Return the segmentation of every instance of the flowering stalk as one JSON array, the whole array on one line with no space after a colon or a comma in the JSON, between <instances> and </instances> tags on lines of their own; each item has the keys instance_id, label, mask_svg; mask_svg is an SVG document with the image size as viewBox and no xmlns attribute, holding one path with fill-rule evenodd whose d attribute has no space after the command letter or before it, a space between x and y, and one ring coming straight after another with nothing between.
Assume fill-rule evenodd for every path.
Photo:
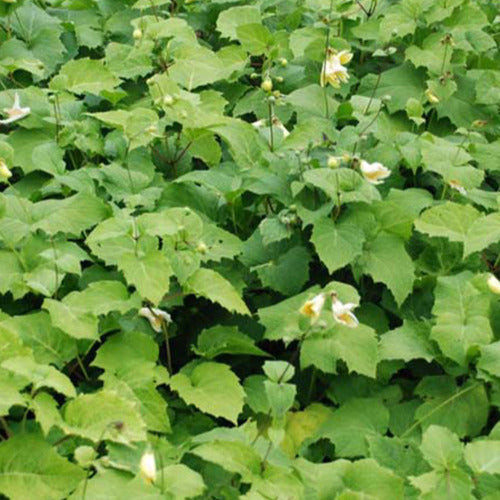
<instances>
[{"instance_id":1,"label":"flowering stalk","mask_svg":"<svg viewBox=\"0 0 500 500\"><path fill-rule=\"evenodd\" d=\"M330 21L331 14L333 7L333 0L331 0L330 3L329 12L327 20L328 21L327 28L327 33L325 43L325 59L328 55L328 53L330 37L331 28ZM324 95L325 109L325 113L327 120L329 117L329 108L328 99L327 88L328 87L324 86ZM323 72L323 67L322 70Z\"/></svg>"}]
</instances>

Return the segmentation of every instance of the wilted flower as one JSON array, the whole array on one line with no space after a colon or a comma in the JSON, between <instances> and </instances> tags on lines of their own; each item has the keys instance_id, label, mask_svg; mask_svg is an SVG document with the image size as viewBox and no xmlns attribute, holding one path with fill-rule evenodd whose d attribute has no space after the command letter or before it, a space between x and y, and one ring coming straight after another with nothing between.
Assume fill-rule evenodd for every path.
<instances>
[{"instance_id":1,"label":"wilted flower","mask_svg":"<svg viewBox=\"0 0 500 500\"><path fill-rule=\"evenodd\" d=\"M427 99L431 104L435 104L439 103L440 100L439 99L430 89L428 89L425 91L425 95Z\"/></svg>"},{"instance_id":2,"label":"wilted flower","mask_svg":"<svg viewBox=\"0 0 500 500\"><path fill-rule=\"evenodd\" d=\"M320 82L321 86L324 87L329 83L336 88L340 87L340 83L348 82L349 76L347 68L343 65L349 63L353 56L353 54L346 50L339 52L329 49L321 71Z\"/></svg>"},{"instance_id":3,"label":"wilted flower","mask_svg":"<svg viewBox=\"0 0 500 500\"><path fill-rule=\"evenodd\" d=\"M9 179L12 175L12 173L3 159L0 159L0 181L4 181Z\"/></svg>"},{"instance_id":4,"label":"wilted flower","mask_svg":"<svg viewBox=\"0 0 500 500\"><path fill-rule=\"evenodd\" d=\"M277 116L273 117L272 122L273 126L280 130L282 133L284 138L288 137L290 134L290 133L279 119Z\"/></svg>"},{"instance_id":5,"label":"wilted flower","mask_svg":"<svg viewBox=\"0 0 500 500\"><path fill-rule=\"evenodd\" d=\"M360 163L360 168L362 173L366 180L372 184L382 184L384 179L385 179L391 175L391 171L379 162L370 163L362 159Z\"/></svg>"},{"instance_id":6,"label":"wilted flower","mask_svg":"<svg viewBox=\"0 0 500 500\"><path fill-rule=\"evenodd\" d=\"M339 323L347 326L351 328L356 328L359 324L359 322L355 315L351 311L357 307L355 303L342 303L338 298L337 294L334 291L331 295L332 301L332 310L335 321Z\"/></svg>"},{"instance_id":7,"label":"wilted flower","mask_svg":"<svg viewBox=\"0 0 500 500\"><path fill-rule=\"evenodd\" d=\"M490 275L487 282L489 288L492 292L496 294L500 294L500 282L496 277L495 275L491 274Z\"/></svg>"},{"instance_id":8,"label":"wilted flower","mask_svg":"<svg viewBox=\"0 0 500 500\"><path fill-rule=\"evenodd\" d=\"M304 315L310 317L313 321L317 319L320 315L324 305L325 301L325 297L322 292L311 299L305 302L300 309L299 312Z\"/></svg>"},{"instance_id":9,"label":"wilted flower","mask_svg":"<svg viewBox=\"0 0 500 500\"><path fill-rule=\"evenodd\" d=\"M140 471L145 480L149 483L154 483L156 479L156 463L154 453L147 451L142 456L140 462Z\"/></svg>"},{"instance_id":10,"label":"wilted flower","mask_svg":"<svg viewBox=\"0 0 500 500\"><path fill-rule=\"evenodd\" d=\"M449 183L450 187L454 189L460 193L461 194L465 196L467 195L467 193L466 189L462 186L460 182L456 180L450 180Z\"/></svg>"},{"instance_id":11,"label":"wilted flower","mask_svg":"<svg viewBox=\"0 0 500 500\"><path fill-rule=\"evenodd\" d=\"M0 120L0 124L8 124L14 122L23 118L28 115L31 111L30 107L20 107L20 101L19 94L16 92L14 96L14 102L12 108L4 108L3 112L9 116L5 120Z\"/></svg>"},{"instance_id":12,"label":"wilted flower","mask_svg":"<svg viewBox=\"0 0 500 500\"><path fill-rule=\"evenodd\" d=\"M171 316L167 312L157 308L142 307L139 311L139 316L146 318L150 322L151 326L156 332L160 333L162 330L162 323L170 323L172 320Z\"/></svg>"}]
</instances>

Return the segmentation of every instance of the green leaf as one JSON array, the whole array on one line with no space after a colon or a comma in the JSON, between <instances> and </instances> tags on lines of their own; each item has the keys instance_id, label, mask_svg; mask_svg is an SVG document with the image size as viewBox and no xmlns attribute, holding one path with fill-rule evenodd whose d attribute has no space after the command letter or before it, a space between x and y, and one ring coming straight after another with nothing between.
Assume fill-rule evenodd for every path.
<instances>
[{"instance_id":1,"label":"green leaf","mask_svg":"<svg viewBox=\"0 0 500 500\"><path fill-rule=\"evenodd\" d=\"M329 439L335 446L337 456L344 457L367 456L367 445L366 438L373 436L385 434L389 421L389 413L385 406L379 399L359 398L353 398L348 401L333 413L332 417L318 430L317 437ZM369 413L365 410L370 407Z\"/></svg>"},{"instance_id":2,"label":"green leaf","mask_svg":"<svg viewBox=\"0 0 500 500\"><path fill-rule=\"evenodd\" d=\"M244 49L246 49L251 55L260 55L268 52L273 42L273 38L271 33L266 27L259 23L248 24L240 25L236 27L237 37Z\"/></svg>"},{"instance_id":3,"label":"green leaf","mask_svg":"<svg viewBox=\"0 0 500 500\"><path fill-rule=\"evenodd\" d=\"M332 273L352 262L356 257L362 253L362 249L365 237L363 231L349 221L336 223L326 218L315 221L311 240L314 245L319 256L326 266L329 272Z\"/></svg>"},{"instance_id":4,"label":"green leaf","mask_svg":"<svg viewBox=\"0 0 500 500\"><path fill-rule=\"evenodd\" d=\"M406 251L404 241L398 237L386 232L380 232L378 236L365 247L364 260L364 272L371 275L374 281L385 283L394 296L398 305L401 305L413 289L414 273L414 264L410 257Z\"/></svg>"},{"instance_id":5,"label":"green leaf","mask_svg":"<svg viewBox=\"0 0 500 500\"><path fill-rule=\"evenodd\" d=\"M223 37L234 39L238 39L237 32L237 28L240 26L250 24L258 24L261 20L260 12L258 7L248 5L250 6L239 6L226 9L219 14L217 21L217 29Z\"/></svg>"},{"instance_id":6,"label":"green leaf","mask_svg":"<svg viewBox=\"0 0 500 500\"><path fill-rule=\"evenodd\" d=\"M52 366L39 364L27 355L22 357L13 357L3 362L1 367L21 377L25 378L27 383L32 383L34 392L44 387L50 388L68 397L76 397L76 392L74 387L69 378Z\"/></svg>"},{"instance_id":7,"label":"green leaf","mask_svg":"<svg viewBox=\"0 0 500 500\"><path fill-rule=\"evenodd\" d=\"M119 261L118 266L123 272L128 283L135 286L142 298L150 300L154 305L158 305L162 298L168 292L170 285L170 279L173 273L170 263L165 254L160 251L151 251L144 255L136 257L135 255L129 254L124 255Z\"/></svg>"},{"instance_id":8,"label":"green leaf","mask_svg":"<svg viewBox=\"0 0 500 500\"><path fill-rule=\"evenodd\" d=\"M488 345L481 346L480 350L481 356L478 362L477 367L495 376L500 377L500 341L492 343Z\"/></svg>"},{"instance_id":9,"label":"green leaf","mask_svg":"<svg viewBox=\"0 0 500 500\"><path fill-rule=\"evenodd\" d=\"M437 342L444 355L462 365L466 365L468 356L472 354L469 350L476 346L488 344L493 336L488 317L489 313L490 303L488 295L481 293L471 282L473 274L467 271L454 276L446 277L439 277L435 292L435 303L432 311L436 318L436 323L431 332L431 338Z\"/></svg>"},{"instance_id":10,"label":"green leaf","mask_svg":"<svg viewBox=\"0 0 500 500\"><path fill-rule=\"evenodd\" d=\"M166 485L165 493L172 495L173 498L181 500L201 496L204 492L206 488L202 476L185 465L181 464L173 464L164 468L160 473Z\"/></svg>"},{"instance_id":11,"label":"green leaf","mask_svg":"<svg viewBox=\"0 0 500 500\"><path fill-rule=\"evenodd\" d=\"M250 314L248 308L232 285L218 273L212 270L203 268L196 271L188 278L185 286L190 292L208 299L213 302L219 303L222 307L240 314Z\"/></svg>"},{"instance_id":12,"label":"green leaf","mask_svg":"<svg viewBox=\"0 0 500 500\"><path fill-rule=\"evenodd\" d=\"M408 99L422 95L425 90L423 72L416 70L410 63L406 63L383 72L378 83L377 75L370 74L363 79L358 94L369 97L372 95L377 98L388 95L392 98L387 102L387 107L390 113L405 109Z\"/></svg>"},{"instance_id":13,"label":"green leaf","mask_svg":"<svg viewBox=\"0 0 500 500\"><path fill-rule=\"evenodd\" d=\"M465 446L464 456L467 463L476 474L500 474L500 441L490 441L482 440L469 443Z\"/></svg>"},{"instance_id":14,"label":"green leaf","mask_svg":"<svg viewBox=\"0 0 500 500\"><path fill-rule=\"evenodd\" d=\"M447 428L434 425L430 425L424 432L420 449L426 461L436 470L446 471L451 469L455 466L462 460L464 451L463 446L457 435L453 433Z\"/></svg>"},{"instance_id":15,"label":"green leaf","mask_svg":"<svg viewBox=\"0 0 500 500\"><path fill-rule=\"evenodd\" d=\"M469 205L463 205L452 202L445 202L444 204L433 207L425 211L415 222L415 228L419 231L435 237L445 237L452 241L464 242L471 227L480 214L475 208Z\"/></svg>"},{"instance_id":16,"label":"green leaf","mask_svg":"<svg viewBox=\"0 0 500 500\"><path fill-rule=\"evenodd\" d=\"M430 328L426 325L422 323L411 321L405 321L402 326L382 335L380 342L380 358L387 360L401 359L408 362L414 359L423 359L430 362L435 358L436 354L435 350L429 339L430 333Z\"/></svg>"},{"instance_id":17,"label":"green leaf","mask_svg":"<svg viewBox=\"0 0 500 500\"><path fill-rule=\"evenodd\" d=\"M83 58L70 61L63 65L57 76L51 81L51 87L71 92L75 94L91 93L98 95L105 91L112 92L120 82L104 64L102 60L91 59L87 58Z\"/></svg>"},{"instance_id":18,"label":"green leaf","mask_svg":"<svg viewBox=\"0 0 500 500\"><path fill-rule=\"evenodd\" d=\"M450 376L429 376L423 378L415 390L415 394L425 398L425 402L418 407L415 413L416 420L424 429L433 424L446 427L460 437L469 436L473 437L479 434L486 424L489 411L489 404L483 383L468 382L459 388L454 381Z\"/></svg>"},{"instance_id":19,"label":"green leaf","mask_svg":"<svg viewBox=\"0 0 500 500\"><path fill-rule=\"evenodd\" d=\"M0 444L0 492L13 500L27 500L31 498L36 498L42 500L59 500L66 497L78 484L84 478L85 474L83 470L59 456L55 449L36 435L25 433L13 436Z\"/></svg>"},{"instance_id":20,"label":"green leaf","mask_svg":"<svg viewBox=\"0 0 500 500\"><path fill-rule=\"evenodd\" d=\"M338 500L347 500L357 498L361 499L368 498L376 500L385 500L389 498L396 500L403 500L404 496L404 482L402 478L398 476L388 469L381 467L374 459L363 459L349 464L346 468L343 478L343 482L347 490L345 494L341 494L337 496ZM359 496L353 496L351 492L359 492Z\"/></svg>"},{"instance_id":21,"label":"green leaf","mask_svg":"<svg viewBox=\"0 0 500 500\"><path fill-rule=\"evenodd\" d=\"M38 221L33 226L33 230L41 229L51 236L61 232L77 236L83 231L95 225L109 215L109 209L100 199L92 195L82 192L64 200L48 200L37 203L34 208L33 213L33 218Z\"/></svg>"},{"instance_id":22,"label":"green leaf","mask_svg":"<svg viewBox=\"0 0 500 500\"><path fill-rule=\"evenodd\" d=\"M470 226L464 241L464 257L488 247L493 243L497 243L500 239L500 215L499 211L494 213L476 218Z\"/></svg>"},{"instance_id":23,"label":"green leaf","mask_svg":"<svg viewBox=\"0 0 500 500\"><path fill-rule=\"evenodd\" d=\"M177 83L189 90L212 83L224 77L224 67L221 61L213 51L201 46L182 46L174 52L175 63L169 69L169 76Z\"/></svg>"},{"instance_id":24,"label":"green leaf","mask_svg":"<svg viewBox=\"0 0 500 500\"><path fill-rule=\"evenodd\" d=\"M205 443L191 450L191 452L207 461L215 463L219 465L229 472L240 474L242 478L245 482L252 482L255 476L260 473L261 460L254 448L240 441L227 441L213 440L213 441Z\"/></svg>"},{"instance_id":25,"label":"green leaf","mask_svg":"<svg viewBox=\"0 0 500 500\"><path fill-rule=\"evenodd\" d=\"M195 353L208 359L212 359L222 354L236 354L262 356L268 356L267 353L256 346L254 340L250 337L240 332L237 327L231 327L219 325L214 327L203 330L198 337L196 347L192 347Z\"/></svg>"},{"instance_id":26,"label":"green leaf","mask_svg":"<svg viewBox=\"0 0 500 500\"><path fill-rule=\"evenodd\" d=\"M169 384L172 390L178 392L180 397L188 404L192 404L202 411L218 417L222 417L236 424L238 416L242 410L244 399L244 392L236 376L227 365L214 362L202 362L195 365L187 365L178 373L171 378ZM220 383L223 379L224 383L224 391L220 391Z\"/></svg>"},{"instance_id":27,"label":"green leaf","mask_svg":"<svg viewBox=\"0 0 500 500\"><path fill-rule=\"evenodd\" d=\"M103 440L127 443L146 440L146 427L137 407L134 403L108 390L101 390L92 394L82 394L65 405L63 412L66 433L78 435L96 443Z\"/></svg>"},{"instance_id":28,"label":"green leaf","mask_svg":"<svg viewBox=\"0 0 500 500\"><path fill-rule=\"evenodd\" d=\"M312 365L327 373L336 373L337 361L341 360L345 362L350 372L354 372L374 378L376 373L377 360L378 356L377 341L374 330L364 325L353 328L337 325L333 331L321 335L317 334L309 336L303 341L300 356L302 368Z\"/></svg>"}]
</instances>

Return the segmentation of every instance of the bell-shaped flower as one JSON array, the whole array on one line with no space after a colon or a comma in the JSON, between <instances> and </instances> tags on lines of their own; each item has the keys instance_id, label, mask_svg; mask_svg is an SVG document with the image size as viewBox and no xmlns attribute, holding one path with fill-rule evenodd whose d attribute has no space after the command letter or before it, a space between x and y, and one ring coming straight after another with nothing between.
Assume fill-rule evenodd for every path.
<instances>
[{"instance_id":1,"label":"bell-shaped flower","mask_svg":"<svg viewBox=\"0 0 500 500\"><path fill-rule=\"evenodd\" d=\"M150 451L146 451L142 456L140 462L140 470L141 474L148 483L154 483L156 479L156 463L154 454Z\"/></svg>"},{"instance_id":2,"label":"bell-shaped flower","mask_svg":"<svg viewBox=\"0 0 500 500\"><path fill-rule=\"evenodd\" d=\"M355 303L342 303L338 298L336 293L331 293L332 303L332 310L333 316L335 321L351 328L356 328L359 324L358 320L352 311L354 309L357 307Z\"/></svg>"},{"instance_id":3,"label":"bell-shaped flower","mask_svg":"<svg viewBox=\"0 0 500 500\"><path fill-rule=\"evenodd\" d=\"M8 118L0 120L0 124L8 124L14 122L23 118L28 115L31 111L31 107L20 107L20 101L19 94L16 92L14 96L14 102L12 108L4 108L4 113L7 114Z\"/></svg>"},{"instance_id":4,"label":"bell-shaped flower","mask_svg":"<svg viewBox=\"0 0 500 500\"><path fill-rule=\"evenodd\" d=\"M496 277L495 275L491 274L488 279L487 282L489 288L492 292L496 294L500 294L500 282Z\"/></svg>"},{"instance_id":5,"label":"bell-shaped flower","mask_svg":"<svg viewBox=\"0 0 500 500\"><path fill-rule=\"evenodd\" d=\"M162 332L162 323L171 323L172 319L169 313L158 308L142 307L139 311L139 316L146 318L150 323L151 327L158 333Z\"/></svg>"},{"instance_id":6,"label":"bell-shaped flower","mask_svg":"<svg viewBox=\"0 0 500 500\"><path fill-rule=\"evenodd\" d=\"M0 159L0 182L5 181L7 181L13 175L12 173L3 159Z\"/></svg>"},{"instance_id":7,"label":"bell-shaped flower","mask_svg":"<svg viewBox=\"0 0 500 500\"><path fill-rule=\"evenodd\" d=\"M455 180L450 180L448 184L449 184L451 188L457 191L464 196L468 195L467 194L467 190L463 187L459 181Z\"/></svg>"},{"instance_id":8,"label":"bell-shaped flower","mask_svg":"<svg viewBox=\"0 0 500 500\"><path fill-rule=\"evenodd\" d=\"M343 65L349 63L353 56L350 52L345 50L337 53L335 50L329 49L327 56L323 64L320 77L320 83L322 87L326 86L329 82L334 88L339 88L341 83L346 83L349 78L347 68Z\"/></svg>"},{"instance_id":9,"label":"bell-shaped flower","mask_svg":"<svg viewBox=\"0 0 500 500\"><path fill-rule=\"evenodd\" d=\"M308 316L313 321L317 320L319 317L323 308L325 301L325 296L322 292L311 299L306 301L302 306L299 311L303 315Z\"/></svg>"},{"instance_id":10,"label":"bell-shaped flower","mask_svg":"<svg viewBox=\"0 0 500 500\"><path fill-rule=\"evenodd\" d=\"M391 171L379 162L370 163L362 159L360 163L360 168L361 172L366 180L372 184L377 185L382 184L384 179L385 179L391 175Z\"/></svg>"}]
</instances>

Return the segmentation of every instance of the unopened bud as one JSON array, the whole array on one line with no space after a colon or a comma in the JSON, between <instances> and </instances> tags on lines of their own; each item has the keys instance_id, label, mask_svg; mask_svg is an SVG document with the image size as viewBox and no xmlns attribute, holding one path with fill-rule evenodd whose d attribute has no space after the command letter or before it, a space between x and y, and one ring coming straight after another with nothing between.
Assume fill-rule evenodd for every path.
<instances>
[{"instance_id":1,"label":"unopened bud","mask_svg":"<svg viewBox=\"0 0 500 500\"><path fill-rule=\"evenodd\" d=\"M163 98L163 104L167 106L171 106L174 102L174 99L170 94L166 94Z\"/></svg>"},{"instance_id":2,"label":"unopened bud","mask_svg":"<svg viewBox=\"0 0 500 500\"><path fill-rule=\"evenodd\" d=\"M136 40L140 40L142 38L143 34L141 29L137 28L133 31L133 38Z\"/></svg>"},{"instance_id":3,"label":"unopened bud","mask_svg":"<svg viewBox=\"0 0 500 500\"><path fill-rule=\"evenodd\" d=\"M286 67L288 64L288 62L286 58L282 58L280 61L281 66Z\"/></svg>"},{"instance_id":4,"label":"unopened bud","mask_svg":"<svg viewBox=\"0 0 500 500\"><path fill-rule=\"evenodd\" d=\"M196 251L199 253L205 255L208 250L208 249L207 245L203 242L199 242L196 248Z\"/></svg>"},{"instance_id":5,"label":"unopened bud","mask_svg":"<svg viewBox=\"0 0 500 500\"><path fill-rule=\"evenodd\" d=\"M266 79L262 81L261 86L262 90L263 90L266 92L271 92L273 88L273 84L271 79L267 78Z\"/></svg>"},{"instance_id":6,"label":"unopened bud","mask_svg":"<svg viewBox=\"0 0 500 500\"><path fill-rule=\"evenodd\" d=\"M327 165L328 167L333 169L338 167L340 162L338 158L333 156L329 156L327 161Z\"/></svg>"}]
</instances>

